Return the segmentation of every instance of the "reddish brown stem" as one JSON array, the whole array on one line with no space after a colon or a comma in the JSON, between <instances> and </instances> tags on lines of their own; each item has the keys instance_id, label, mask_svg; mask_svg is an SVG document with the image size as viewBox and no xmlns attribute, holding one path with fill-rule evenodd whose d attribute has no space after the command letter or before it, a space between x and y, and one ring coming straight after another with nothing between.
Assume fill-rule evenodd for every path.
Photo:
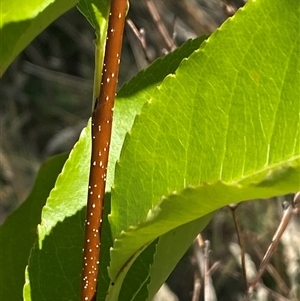
<instances>
[{"instance_id":1,"label":"reddish brown stem","mask_svg":"<svg viewBox=\"0 0 300 301\"><path fill-rule=\"evenodd\" d=\"M87 215L86 219L82 278L81 301L95 301L100 257L101 233L101 229L103 214L105 189L108 159L111 135L114 102L117 84L125 19L126 12L127 0L112 0L111 3L105 52L99 96L96 102L92 117L92 146L91 165L89 183L87 207Z\"/></svg>"}]
</instances>

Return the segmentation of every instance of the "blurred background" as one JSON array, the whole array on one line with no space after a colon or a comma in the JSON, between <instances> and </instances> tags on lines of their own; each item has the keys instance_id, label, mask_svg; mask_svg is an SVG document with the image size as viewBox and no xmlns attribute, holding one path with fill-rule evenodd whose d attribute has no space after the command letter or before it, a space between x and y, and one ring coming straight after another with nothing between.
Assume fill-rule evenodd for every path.
<instances>
[{"instance_id":1,"label":"blurred background","mask_svg":"<svg viewBox=\"0 0 300 301\"><path fill-rule=\"evenodd\" d=\"M1 98L0 109L1 140L0 147L0 222L24 200L30 191L37 172L42 162L49 156L71 150L91 114L94 64L94 32L90 25L75 7L59 18L43 32L23 51L8 69L1 80L0 91ZM245 0L169 0L161 1L131 0L125 32L120 72L119 86L128 81L157 58L166 54L182 44L188 39L211 33L240 7L244 5ZM245 288L237 256L238 248L235 227L230 209L224 207L216 216L204 232L202 237L211 241L211 265L216 264L216 270L212 276L213 286L216 295L214 300L240 300ZM247 242L247 251L251 252L252 262L257 266L273 235L280 220L282 197L273 200L244 203L237 210ZM266 298L256 300L292 300L291 289L299 291L299 247L296 240L296 255L293 276L287 272L287 261L291 260L283 244L272 262L278 274L267 275L264 281L275 295L270 297L270 292ZM192 300L195 285L199 272L199 246L192 246L168 280L168 285L181 301ZM294 226L299 231L299 215ZM203 300L203 292L196 300ZM173 300L170 294L164 300ZM289 299L279 299L283 296Z\"/></svg>"}]
</instances>

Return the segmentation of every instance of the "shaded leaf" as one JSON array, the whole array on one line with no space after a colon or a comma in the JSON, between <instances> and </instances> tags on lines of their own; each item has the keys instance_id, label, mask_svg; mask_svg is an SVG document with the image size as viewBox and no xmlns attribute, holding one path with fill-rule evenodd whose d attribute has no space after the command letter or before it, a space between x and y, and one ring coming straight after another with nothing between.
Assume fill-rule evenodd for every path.
<instances>
[{"instance_id":1,"label":"shaded leaf","mask_svg":"<svg viewBox=\"0 0 300 301\"><path fill-rule=\"evenodd\" d=\"M56 19L71 8L77 3L77 0L66 0L62 1L56 0L32 0L28 1L8 0L1 0L1 21L0 26L1 46L0 67L0 77L1 77L9 65L24 48L41 32Z\"/></svg>"},{"instance_id":2,"label":"shaded leaf","mask_svg":"<svg viewBox=\"0 0 300 301\"><path fill-rule=\"evenodd\" d=\"M76 144L57 179L55 187L51 192L43 209L41 223L38 227L38 239L33 248L30 255L27 274L28 279L24 289L24 300L75 300L78 298L80 285L80 276L82 261L83 231L85 215L85 208L88 185L82 185L88 183L88 178L90 146L90 132L88 128L81 133L80 140Z\"/></svg>"},{"instance_id":3,"label":"shaded leaf","mask_svg":"<svg viewBox=\"0 0 300 301\"><path fill-rule=\"evenodd\" d=\"M24 270L27 264L30 250L36 238L36 228L41 219L41 211L51 190L54 186L56 179L62 168L67 158L67 154L61 154L53 157L47 160L41 167L36 178L33 188L27 199L23 202L21 206L8 217L0 228L0 244L1 248L0 257L1 266L0 279L0 299L3 301L18 300L22 300L22 292L24 284Z\"/></svg>"}]
</instances>

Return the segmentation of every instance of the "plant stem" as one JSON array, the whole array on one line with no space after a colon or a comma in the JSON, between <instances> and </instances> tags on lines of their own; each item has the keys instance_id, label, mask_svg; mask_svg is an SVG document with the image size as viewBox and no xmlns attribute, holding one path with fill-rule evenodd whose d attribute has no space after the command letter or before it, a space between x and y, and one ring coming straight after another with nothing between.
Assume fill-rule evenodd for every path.
<instances>
[{"instance_id":1,"label":"plant stem","mask_svg":"<svg viewBox=\"0 0 300 301\"><path fill-rule=\"evenodd\" d=\"M167 46L168 50L167 48L168 51L172 51L176 49L177 48L175 44L173 39L170 36L161 18L153 1L151 0L147 0L146 3L150 13L154 21L157 26L159 32Z\"/></svg>"},{"instance_id":2,"label":"plant stem","mask_svg":"<svg viewBox=\"0 0 300 301\"><path fill-rule=\"evenodd\" d=\"M241 226L238 221L236 214L237 205L233 204L229 206L233 219L237 235L238 243L240 247L241 253L241 262L242 272L244 280L245 286L245 290L249 289L248 288L247 272L246 268L245 249L244 243L242 235L242 231Z\"/></svg>"},{"instance_id":3,"label":"plant stem","mask_svg":"<svg viewBox=\"0 0 300 301\"><path fill-rule=\"evenodd\" d=\"M284 203L284 209L282 218L275 234L273 237L272 241L267 250L261 262L258 272L248 289L247 294L244 300L248 300L252 294L258 282L262 276L265 270L279 243L281 238L293 216L299 213L300 209L300 191L294 197L292 204Z\"/></svg>"},{"instance_id":4,"label":"plant stem","mask_svg":"<svg viewBox=\"0 0 300 301\"><path fill-rule=\"evenodd\" d=\"M81 295L81 301L96 301L98 272L100 259L101 229L103 214L105 189L109 151L111 136L114 102L118 77L121 52L123 35L127 4L127 0L112 0L111 3L104 60L100 88L100 93L95 105L92 117L92 146L91 165L90 172L85 230L84 250Z\"/></svg>"}]
</instances>

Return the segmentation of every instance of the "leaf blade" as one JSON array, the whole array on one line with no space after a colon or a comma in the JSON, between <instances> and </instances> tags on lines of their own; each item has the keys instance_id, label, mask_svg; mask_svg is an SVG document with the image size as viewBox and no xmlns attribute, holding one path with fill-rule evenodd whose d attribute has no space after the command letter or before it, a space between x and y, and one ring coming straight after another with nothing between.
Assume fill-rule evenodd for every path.
<instances>
[{"instance_id":1,"label":"leaf blade","mask_svg":"<svg viewBox=\"0 0 300 301\"><path fill-rule=\"evenodd\" d=\"M154 93L151 100L143 109L125 140L119 163L116 167L115 187L112 191L112 213L110 217L113 235L116 240L111 255L110 275L113 281L118 281L118 272L133 253L143 245L175 227L205 215L227 204L253 198L268 197L297 190L299 175L299 91L297 84L299 80L299 36L296 32L299 25L299 4L289 1L279 1L276 6L268 0L249 3L207 40L209 41L180 65L175 75L168 76ZM179 202L189 202L186 190L189 185L198 192L189 196L200 209L193 206L190 210ZM165 206L171 198L173 206ZM285 32L280 32L277 28L285 28ZM289 121L295 126L289 128ZM221 195L232 194L230 198ZM290 177L287 182L284 177ZM207 199L213 200L209 204Z\"/></svg>"},{"instance_id":2,"label":"leaf blade","mask_svg":"<svg viewBox=\"0 0 300 301\"><path fill-rule=\"evenodd\" d=\"M19 208L11 214L0 228L0 244L1 248L0 257L0 262L6 263L1 266L0 281L0 294L1 300L18 300L22 298L22 291L24 283L24 270L27 264L30 250L36 238L36 228L41 218L41 210L47 199L49 192L54 186L56 179L62 168L67 158L67 154L62 154L48 159L41 167L35 181L35 183L29 195Z\"/></svg>"}]
</instances>

